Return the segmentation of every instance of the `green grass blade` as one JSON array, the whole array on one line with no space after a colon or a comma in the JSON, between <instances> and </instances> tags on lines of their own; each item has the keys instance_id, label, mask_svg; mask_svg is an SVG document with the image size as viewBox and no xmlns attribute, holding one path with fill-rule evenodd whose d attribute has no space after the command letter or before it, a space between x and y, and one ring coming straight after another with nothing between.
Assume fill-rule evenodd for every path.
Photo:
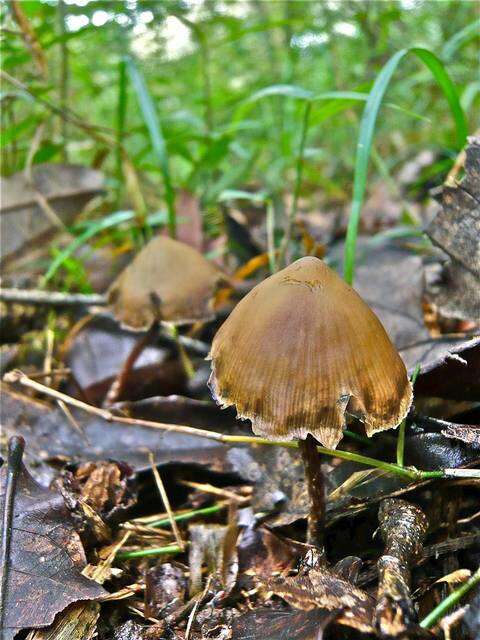
<instances>
[{"instance_id":1,"label":"green grass blade","mask_svg":"<svg viewBox=\"0 0 480 640\"><path fill-rule=\"evenodd\" d=\"M279 84L275 84L264 88L256 92L247 99L247 102L255 102L265 97L274 96L282 96L304 100L309 100L314 97L311 91L306 90L301 87L295 85Z\"/></svg>"},{"instance_id":2,"label":"green grass blade","mask_svg":"<svg viewBox=\"0 0 480 640\"><path fill-rule=\"evenodd\" d=\"M442 61L429 50L422 48L414 48L410 51L415 55L428 67L437 83L442 90L447 100L456 124L457 140L457 147L459 151L465 144L468 132L467 122L459 99L458 93L454 84L448 74Z\"/></svg>"},{"instance_id":3,"label":"green grass blade","mask_svg":"<svg viewBox=\"0 0 480 640\"><path fill-rule=\"evenodd\" d=\"M42 280L42 286L46 285L52 278L63 264L73 253L90 239L99 233L105 230L135 219L135 212L131 211L118 211L101 219L82 224L79 228L85 230L63 249L54 259ZM147 217L147 223L151 226L165 223L167 217L164 212L157 212Z\"/></svg>"},{"instance_id":4,"label":"green grass blade","mask_svg":"<svg viewBox=\"0 0 480 640\"><path fill-rule=\"evenodd\" d=\"M396 53L384 66L377 77L371 90L362 116L356 154L352 206L347 231L345 251L344 277L347 283L352 284L354 277L355 252L361 209L363 202L366 186L369 159L377 115L389 82L401 59L408 53L408 49L403 49Z\"/></svg>"},{"instance_id":5,"label":"green grass blade","mask_svg":"<svg viewBox=\"0 0 480 640\"><path fill-rule=\"evenodd\" d=\"M148 130L150 139L154 153L158 161L163 178L168 215L167 225L170 236L175 238L176 232L176 226L175 195L170 175L168 154L161 126L152 98L149 92L143 76L132 58L127 57L127 67L131 81L137 96L144 120Z\"/></svg>"},{"instance_id":6,"label":"green grass blade","mask_svg":"<svg viewBox=\"0 0 480 640\"><path fill-rule=\"evenodd\" d=\"M135 215L134 211L119 211L89 225L85 231L78 236L59 253L52 262L42 281L43 287L47 284L66 260L79 248L95 235L104 230L130 220L134 219Z\"/></svg>"},{"instance_id":7,"label":"green grass blade","mask_svg":"<svg viewBox=\"0 0 480 640\"><path fill-rule=\"evenodd\" d=\"M121 201L123 178L123 141L125 133L125 128L127 108L127 100L128 96L127 89L127 70L125 57L121 57L118 66L118 90L116 140L117 145L116 152L116 175L118 184L117 187L117 206Z\"/></svg>"},{"instance_id":8,"label":"green grass blade","mask_svg":"<svg viewBox=\"0 0 480 640\"><path fill-rule=\"evenodd\" d=\"M426 65L442 90L449 104L456 125L457 141L459 149L463 146L467 133L467 127L465 117L459 101L457 92L441 61L430 51L421 48L401 49L389 59L380 72L375 81L370 92L361 120L356 154L353 193L351 209L345 246L344 271L344 277L347 283L352 284L354 279L356 243L360 218L366 187L368 168L377 116L385 94L391 79L400 62L407 54L412 53Z\"/></svg>"},{"instance_id":9,"label":"green grass blade","mask_svg":"<svg viewBox=\"0 0 480 640\"><path fill-rule=\"evenodd\" d=\"M463 28L447 41L443 47L441 54L441 58L446 61L449 61L457 50L467 42L480 34L480 19L468 25Z\"/></svg>"}]
</instances>

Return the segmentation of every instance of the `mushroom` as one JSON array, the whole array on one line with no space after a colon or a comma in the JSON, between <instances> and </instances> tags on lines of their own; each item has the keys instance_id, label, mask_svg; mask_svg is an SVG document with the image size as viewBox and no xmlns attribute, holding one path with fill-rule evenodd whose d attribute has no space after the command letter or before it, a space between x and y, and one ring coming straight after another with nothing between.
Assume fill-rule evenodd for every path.
<instances>
[{"instance_id":1,"label":"mushroom","mask_svg":"<svg viewBox=\"0 0 480 640\"><path fill-rule=\"evenodd\" d=\"M224 285L228 285L228 280L221 270L190 246L165 236L157 236L150 240L112 284L107 294L108 303L115 317L125 328L137 331L146 331L145 335L137 342L107 394L106 404L111 404L121 397L128 374L142 352L157 334L159 322L180 325L209 320L214 316L214 304L217 291ZM185 370L190 373L191 365L179 342L178 343Z\"/></svg>"},{"instance_id":2,"label":"mushroom","mask_svg":"<svg viewBox=\"0 0 480 640\"><path fill-rule=\"evenodd\" d=\"M212 361L210 386L216 401L224 407L236 405L238 417L251 420L254 433L269 439L286 440L298 438L304 462L311 505L308 522L308 540L321 545L324 513L324 488L316 441L333 450L342 438L346 412L356 415L364 422L367 435L398 426L407 413L412 402L412 389L404 364L379 320L359 295L320 259L306 256L271 276L255 287L236 307L215 335L209 357Z\"/></svg>"},{"instance_id":3,"label":"mushroom","mask_svg":"<svg viewBox=\"0 0 480 640\"><path fill-rule=\"evenodd\" d=\"M226 276L200 253L188 245L165 236L157 236L148 242L129 265L123 270L111 286L107 294L109 304L116 318L126 327L135 330L148 330L154 322L165 322L177 325L192 323L211 319L214 314L214 297L220 285L226 281Z\"/></svg>"}]
</instances>

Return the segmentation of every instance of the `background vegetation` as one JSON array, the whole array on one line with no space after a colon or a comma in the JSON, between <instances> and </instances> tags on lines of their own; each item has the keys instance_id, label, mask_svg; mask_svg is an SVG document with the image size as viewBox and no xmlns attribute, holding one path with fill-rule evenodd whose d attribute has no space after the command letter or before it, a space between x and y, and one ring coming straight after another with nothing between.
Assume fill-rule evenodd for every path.
<instances>
[{"instance_id":1,"label":"background vegetation","mask_svg":"<svg viewBox=\"0 0 480 640\"><path fill-rule=\"evenodd\" d=\"M178 217L178 190L186 189L200 200L205 231L212 236L220 234L222 201L233 196L231 190L249 191L271 203L279 238L300 197L307 212L329 205L348 209L355 177L359 213L368 176L381 175L395 189L395 171L422 150L434 150L436 161L422 178L431 186L445 177L463 143L467 129L475 131L480 89L475 55L478 51L478 18L474 2L442 1L264 1L260 0L175 2L159 0L92 1L84 0L34 0L2 4L2 174L11 175L31 163L67 161L102 168L108 179L108 190L93 213L94 220L131 208L143 225L145 215L166 209L172 234ZM390 80L374 84L391 58L404 47L422 47L431 57L426 66L413 54L403 57ZM373 87L378 99L379 116L362 125L367 145L363 160L355 155L366 100ZM373 165L367 175L369 125L373 136ZM444 85L449 76L455 88ZM385 89L389 95L379 104Z\"/></svg>"}]
</instances>

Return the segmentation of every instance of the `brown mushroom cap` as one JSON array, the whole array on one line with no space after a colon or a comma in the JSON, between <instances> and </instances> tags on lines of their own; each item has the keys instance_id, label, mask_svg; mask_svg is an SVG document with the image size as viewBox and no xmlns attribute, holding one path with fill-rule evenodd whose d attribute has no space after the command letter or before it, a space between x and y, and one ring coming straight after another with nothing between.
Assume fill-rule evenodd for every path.
<instances>
[{"instance_id":1,"label":"brown mushroom cap","mask_svg":"<svg viewBox=\"0 0 480 640\"><path fill-rule=\"evenodd\" d=\"M117 320L130 329L139 330L148 329L154 321L161 321L177 324L185 324L197 321L211 319L214 314L213 305L215 294L221 281L226 281L226 277L218 268L192 247L165 236L157 236L148 242L112 284L108 292L108 302Z\"/></svg>"},{"instance_id":2,"label":"brown mushroom cap","mask_svg":"<svg viewBox=\"0 0 480 640\"><path fill-rule=\"evenodd\" d=\"M397 426L408 412L412 399L412 389L404 364L379 320L359 295L322 261L313 257L304 257L260 283L239 303L217 333L211 347L212 372L210 383L215 399L224 406L236 405L239 417L251 419L254 433L267 438L289 440L295 438L305 438L309 432L326 447L335 448L342 437L346 408L364 421L367 435Z\"/></svg>"}]
</instances>

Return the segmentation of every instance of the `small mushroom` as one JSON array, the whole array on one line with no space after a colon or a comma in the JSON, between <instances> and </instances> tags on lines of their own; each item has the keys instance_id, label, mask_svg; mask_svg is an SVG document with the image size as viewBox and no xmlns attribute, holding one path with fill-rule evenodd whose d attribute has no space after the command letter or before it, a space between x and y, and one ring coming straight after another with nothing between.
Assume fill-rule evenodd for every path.
<instances>
[{"instance_id":1,"label":"small mushroom","mask_svg":"<svg viewBox=\"0 0 480 640\"><path fill-rule=\"evenodd\" d=\"M211 319L214 314L214 297L220 285L227 280L223 272L200 253L188 245L164 236L157 236L150 241L121 273L108 290L108 302L117 320L129 329L138 330L148 330L154 322L160 321L178 325L192 323Z\"/></svg>"},{"instance_id":2,"label":"small mushroom","mask_svg":"<svg viewBox=\"0 0 480 640\"><path fill-rule=\"evenodd\" d=\"M146 331L145 335L137 342L107 394L105 404L110 405L121 398L129 373L143 350L157 335L159 322L163 322L178 325L208 320L213 317L216 293L223 285L228 285L228 279L217 267L196 250L183 243L164 236L157 236L151 240L135 257L131 263L124 269L113 283L107 293L108 303L116 319L126 328L137 331ZM191 366L186 355L179 346L186 370Z\"/></svg>"},{"instance_id":3,"label":"small mushroom","mask_svg":"<svg viewBox=\"0 0 480 640\"><path fill-rule=\"evenodd\" d=\"M356 292L322 261L314 257L304 257L268 278L253 289L236 307L215 336L209 357L212 361L211 390L218 403L225 407L235 405L239 417L250 419L254 433L269 439L288 440L299 438L306 469L306 476L311 502L308 533L310 541L320 538L324 511L324 489L315 439L328 448L335 448L342 438L346 411L355 414L364 422L367 435L397 426L408 412L412 399L412 388L404 365L378 318Z\"/></svg>"}]
</instances>

